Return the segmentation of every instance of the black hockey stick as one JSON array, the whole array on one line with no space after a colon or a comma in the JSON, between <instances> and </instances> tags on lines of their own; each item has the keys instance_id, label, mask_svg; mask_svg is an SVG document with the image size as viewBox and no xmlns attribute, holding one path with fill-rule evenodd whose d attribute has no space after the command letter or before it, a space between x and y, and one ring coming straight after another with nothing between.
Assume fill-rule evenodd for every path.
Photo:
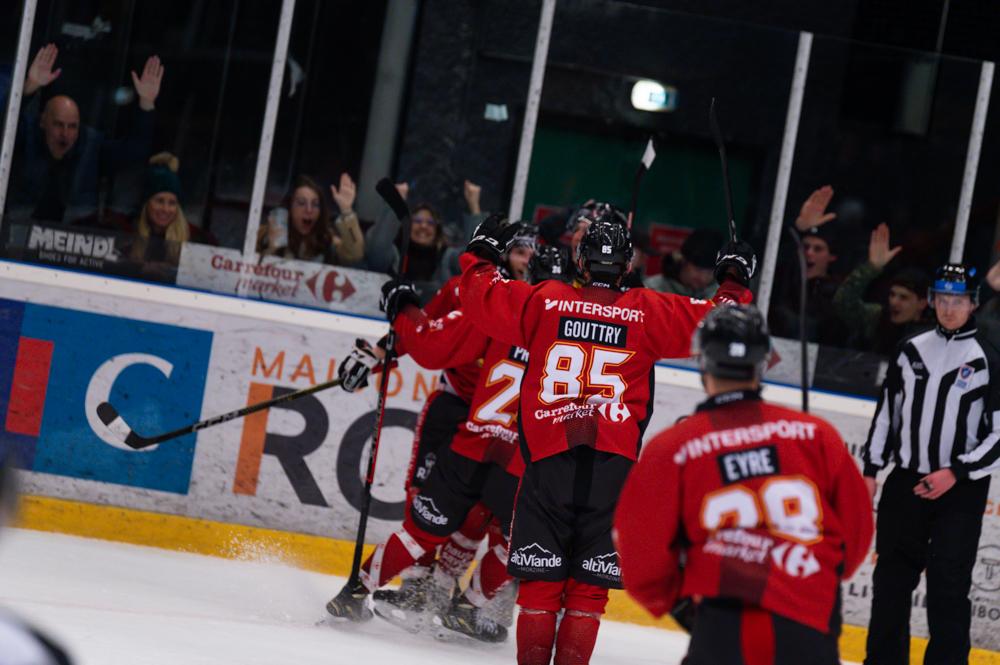
<instances>
[{"instance_id":1,"label":"black hockey stick","mask_svg":"<svg viewBox=\"0 0 1000 665\"><path fill-rule=\"evenodd\" d=\"M96 411L99 418L121 441L133 449L139 450L238 418L333 387L340 385L341 381L339 378L266 401L251 405L217 416L212 417L175 430L150 437L145 437L135 432L121 416L115 407L107 401L99 404Z\"/></svg>"},{"instance_id":2,"label":"black hockey stick","mask_svg":"<svg viewBox=\"0 0 1000 665\"><path fill-rule=\"evenodd\" d=\"M351 570L346 586L353 593L361 593L363 588L360 579L361 559L371 502L371 493L385 411L389 377L390 372L383 372L379 386L376 414L376 422L368 457L366 474L361 500L359 523L356 538ZM376 186L377 192L391 209L402 224L399 275L406 275L410 237L410 222L409 209L392 182L387 178L383 178ZM390 367L396 357L395 343L396 338L391 322L385 348L384 366Z\"/></svg>"},{"instance_id":3,"label":"black hockey stick","mask_svg":"<svg viewBox=\"0 0 1000 665\"><path fill-rule=\"evenodd\" d=\"M655 159L656 155L654 140L651 135L646 145L635 175L631 196L630 207L628 215L628 228L631 230L635 217L637 209L638 199L640 193L641 183L645 174L649 169Z\"/></svg>"},{"instance_id":4,"label":"black hockey stick","mask_svg":"<svg viewBox=\"0 0 1000 665\"><path fill-rule=\"evenodd\" d=\"M788 231L796 244L799 265L800 279L799 310L799 329L801 364L801 393L802 409L805 413L809 411L808 355L807 331L806 327L807 317L806 313L807 297L807 267L804 247L800 237L794 226L789 226Z\"/></svg>"},{"instance_id":5,"label":"black hockey stick","mask_svg":"<svg viewBox=\"0 0 1000 665\"><path fill-rule=\"evenodd\" d=\"M710 104L709 117L710 129L719 152L721 164L724 188L724 194L729 227L730 239L733 243L737 241L736 226L733 208L731 185L728 170L728 165L724 141L715 110L715 98L713 97Z\"/></svg>"}]
</instances>

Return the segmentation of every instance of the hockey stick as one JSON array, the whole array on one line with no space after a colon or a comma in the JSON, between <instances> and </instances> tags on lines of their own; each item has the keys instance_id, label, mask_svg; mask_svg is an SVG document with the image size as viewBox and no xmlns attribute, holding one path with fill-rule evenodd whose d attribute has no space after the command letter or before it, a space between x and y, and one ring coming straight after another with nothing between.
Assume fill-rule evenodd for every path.
<instances>
[{"instance_id":1,"label":"hockey stick","mask_svg":"<svg viewBox=\"0 0 1000 665\"><path fill-rule=\"evenodd\" d=\"M133 449L140 450L182 436L248 415L262 410L340 385L341 381L339 378L266 401L251 405L217 416L212 417L175 430L150 437L145 437L135 432L121 416L115 407L107 401L99 404L96 411L99 418L121 441Z\"/></svg>"},{"instance_id":2,"label":"hockey stick","mask_svg":"<svg viewBox=\"0 0 1000 665\"><path fill-rule=\"evenodd\" d=\"M631 230L635 218L642 179L651 166L656 156L654 140L651 135L645 148L635 175L631 196L630 209L628 215L628 229Z\"/></svg>"},{"instance_id":3,"label":"hockey stick","mask_svg":"<svg viewBox=\"0 0 1000 665\"><path fill-rule=\"evenodd\" d=\"M809 412L808 360L808 350L806 324L807 320L806 312L807 296L807 278L806 274L807 268L804 247L800 237L795 228L790 226L787 230L796 244L800 276L799 313L799 329L801 364L801 393L802 411Z\"/></svg>"},{"instance_id":4,"label":"hockey stick","mask_svg":"<svg viewBox=\"0 0 1000 665\"><path fill-rule=\"evenodd\" d=\"M351 570L346 586L353 593L359 593L363 591L360 575L361 559L371 502L371 491L385 412L389 377L390 372L383 372L379 386L376 414L376 423L368 456L366 473L361 500L359 523L356 537ZM376 191L391 209L402 224L399 275L405 275L408 262L408 251L410 239L410 219L408 207L391 180L384 178L376 184ZM385 348L384 366L390 366L396 357L395 343L396 338L391 322Z\"/></svg>"},{"instance_id":5,"label":"hockey stick","mask_svg":"<svg viewBox=\"0 0 1000 665\"><path fill-rule=\"evenodd\" d=\"M737 241L736 227L732 200L731 183L728 172L728 166L724 141L715 110L715 98L713 97L710 104L709 117L710 129L719 152L723 177L725 201L729 227L730 239L733 243Z\"/></svg>"}]
</instances>

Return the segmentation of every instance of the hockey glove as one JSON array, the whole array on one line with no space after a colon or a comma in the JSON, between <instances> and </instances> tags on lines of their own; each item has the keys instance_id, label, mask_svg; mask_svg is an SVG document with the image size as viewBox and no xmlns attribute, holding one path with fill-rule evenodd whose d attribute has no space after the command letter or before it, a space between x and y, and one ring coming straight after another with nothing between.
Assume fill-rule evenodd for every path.
<instances>
[{"instance_id":1,"label":"hockey glove","mask_svg":"<svg viewBox=\"0 0 1000 665\"><path fill-rule=\"evenodd\" d=\"M736 242L730 240L717 254L714 276L716 281L721 284L725 279L731 279L746 287L755 273L757 264L757 258L753 249L748 243L740 241Z\"/></svg>"},{"instance_id":2,"label":"hockey glove","mask_svg":"<svg viewBox=\"0 0 1000 665\"><path fill-rule=\"evenodd\" d=\"M496 265L500 265L508 245L518 231L519 225L509 223L506 217L498 213L493 213L477 226L470 241L467 246L468 251Z\"/></svg>"},{"instance_id":3,"label":"hockey glove","mask_svg":"<svg viewBox=\"0 0 1000 665\"><path fill-rule=\"evenodd\" d=\"M344 390L352 393L368 385L368 377L372 369L378 363L378 359L373 351L372 347L366 340L358 338L355 343L355 347L351 352L340 364L337 371L341 382L340 387Z\"/></svg>"},{"instance_id":4,"label":"hockey glove","mask_svg":"<svg viewBox=\"0 0 1000 665\"><path fill-rule=\"evenodd\" d=\"M385 313L390 325L402 309L409 304L419 307L419 298L413 284L405 279L394 278L382 285L382 294L379 304L379 309Z\"/></svg>"}]
</instances>

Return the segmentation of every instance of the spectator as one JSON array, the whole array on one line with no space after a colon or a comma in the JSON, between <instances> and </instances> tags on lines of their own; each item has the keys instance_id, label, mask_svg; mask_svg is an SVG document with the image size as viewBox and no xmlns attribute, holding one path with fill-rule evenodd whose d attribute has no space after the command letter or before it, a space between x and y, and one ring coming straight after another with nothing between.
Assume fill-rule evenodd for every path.
<instances>
[{"instance_id":1,"label":"spectator","mask_svg":"<svg viewBox=\"0 0 1000 665\"><path fill-rule=\"evenodd\" d=\"M995 292L993 295L980 309L978 317L988 323L992 332L1000 320L1000 297L997 296L996 292L1000 292L1000 260L998 260L988 272L985 279L990 288Z\"/></svg>"},{"instance_id":2,"label":"spectator","mask_svg":"<svg viewBox=\"0 0 1000 665\"><path fill-rule=\"evenodd\" d=\"M447 245L440 215L429 203L421 203L411 208L410 240L405 272L402 276L413 282L421 300L421 305L426 304L450 277L460 273L458 258L463 249ZM401 225L390 209L385 207L374 225L368 230L365 240L365 267L370 270L386 273L399 270L401 238ZM462 186L468 212L463 218L463 232L466 239L471 238L472 232L484 217L480 207L481 188L467 179ZM407 183L397 183L396 187L405 201L410 191Z\"/></svg>"},{"instance_id":3,"label":"spectator","mask_svg":"<svg viewBox=\"0 0 1000 665\"><path fill-rule=\"evenodd\" d=\"M151 151L154 105L159 93L164 70L157 55L146 61L141 77L133 71L132 76L140 107L129 135L123 139L110 139L96 129L81 125L79 108L74 100L64 95L55 95L46 102L40 115L37 108L41 102L34 93L60 77L61 69L52 70L59 51L54 44L48 44L39 51L29 67L24 84L24 101L8 195L8 210L12 219L33 219L57 223L95 221L98 211L98 185L100 177L109 175L120 168L140 163L146 159Z\"/></svg>"},{"instance_id":4,"label":"spectator","mask_svg":"<svg viewBox=\"0 0 1000 665\"><path fill-rule=\"evenodd\" d=\"M624 286L630 288L642 287L645 279L645 270L648 258L661 256L659 250L653 245L649 234L646 230L636 227L632 229L633 255L628 272L623 281Z\"/></svg>"},{"instance_id":5,"label":"spectator","mask_svg":"<svg viewBox=\"0 0 1000 665\"><path fill-rule=\"evenodd\" d=\"M146 172L143 194L143 204L135 226L136 239L129 254L133 260L149 263L164 263L177 266L183 244L191 240L216 244L187 220L180 203L181 197L181 185L178 175L179 159L171 153L163 152L150 158Z\"/></svg>"},{"instance_id":6,"label":"spectator","mask_svg":"<svg viewBox=\"0 0 1000 665\"><path fill-rule=\"evenodd\" d=\"M835 213L827 213L826 209L833 195L833 189L828 185L816 190L806 199L795 222L796 231L801 235L805 255L807 288L806 327L805 333L808 340L821 343L842 346L849 335L847 327L838 316L832 302L842 277L831 274L831 266L838 261L837 234L827 223L837 218ZM774 336L796 338L800 337L800 279L797 258L788 255L781 261L774 288L769 316L769 325Z\"/></svg>"},{"instance_id":7,"label":"spectator","mask_svg":"<svg viewBox=\"0 0 1000 665\"><path fill-rule=\"evenodd\" d=\"M869 259L851 272L837 290L833 301L841 320L850 322L858 337L855 341L863 348L884 355L891 353L902 338L911 334L930 323L927 313L927 290L930 281L923 271L913 268L904 268L891 277L887 305L863 302L864 294L870 284L890 261L902 250L901 246L889 249L889 231L886 224L881 224L871 232L869 247Z\"/></svg>"},{"instance_id":8,"label":"spectator","mask_svg":"<svg viewBox=\"0 0 1000 665\"><path fill-rule=\"evenodd\" d=\"M342 173L339 188L331 184L331 194L339 209L339 215L333 223L336 233L331 230L330 209L319 185L310 176L300 175L294 181L292 187L283 200L282 206L272 211L268 218L268 224L261 229L257 250L266 255L276 255L286 258L325 263L332 265L357 265L364 256L364 241L357 216L352 209L356 194L356 185L347 173ZM287 221L283 227L277 219L282 213Z\"/></svg>"},{"instance_id":9,"label":"spectator","mask_svg":"<svg viewBox=\"0 0 1000 665\"><path fill-rule=\"evenodd\" d=\"M697 229L686 238L679 251L663 256L661 274L646 278L645 285L649 288L659 291L700 299L710 299L719 287L714 278L714 271L718 252L723 243L723 236L717 231L705 229Z\"/></svg>"}]
</instances>

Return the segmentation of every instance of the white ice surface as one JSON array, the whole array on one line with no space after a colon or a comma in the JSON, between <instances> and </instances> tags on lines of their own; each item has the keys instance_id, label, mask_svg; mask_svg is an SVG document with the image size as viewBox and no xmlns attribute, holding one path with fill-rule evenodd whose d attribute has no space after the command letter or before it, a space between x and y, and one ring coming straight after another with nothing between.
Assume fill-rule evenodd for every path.
<instances>
[{"instance_id":1,"label":"white ice surface","mask_svg":"<svg viewBox=\"0 0 1000 665\"><path fill-rule=\"evenodd\" d=\"M501 646L440 643L427 636L411 635L377 619L364 624L333 628L314 624L325 615L324 602L340 588L342 579L304 571L277 563L238 561L10 528L0 537L0 603L56 637L82 665L193 665L210 664L245 665L434 664L510 665L515 662L512 640ZM686 648L687 638L678 633L611 622L603 622L592 663L679 664Z\"/></svg>"}]
</instances>

